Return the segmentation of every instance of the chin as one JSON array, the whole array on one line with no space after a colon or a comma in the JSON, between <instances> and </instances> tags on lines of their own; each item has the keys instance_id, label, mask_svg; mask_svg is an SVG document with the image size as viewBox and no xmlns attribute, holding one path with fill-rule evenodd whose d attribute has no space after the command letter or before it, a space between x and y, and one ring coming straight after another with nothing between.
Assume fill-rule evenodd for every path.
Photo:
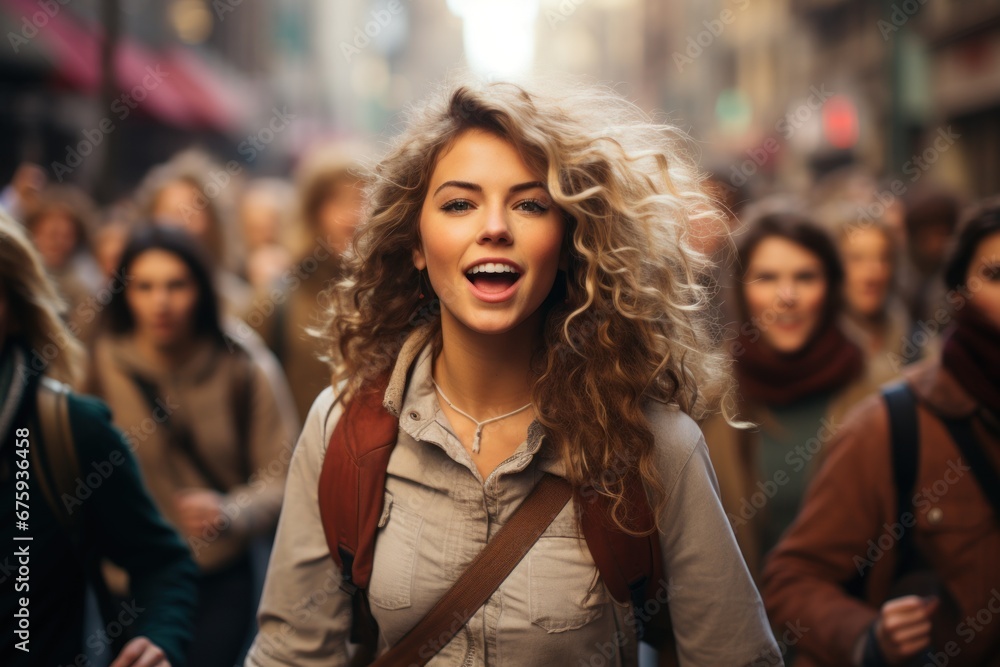
<instances>
[{"instance_id":1,"label":"chin","mask_svg":"<svg viewBox=\"0 0 1000 667\"><path fill-rule=\"evenodd\" d=\"M498 335L507 333L516 328L519 323L506 320L496 320L485 318L473 318L460 320L464 326L470 330L480 334L491 335Z\"/></svg>"},{"instance_id":2,"label":"chin","mask_svg":"<svg viewBox=\"0 0 1000 667\"><path fill-rule=\"evenodd\" d=\"M794 339L786 338L770 341L771 347L776 351L781 354L791 355L800 352L805 347L806 341L806 337L798 337Z\"/></svg>"}]
</instances>

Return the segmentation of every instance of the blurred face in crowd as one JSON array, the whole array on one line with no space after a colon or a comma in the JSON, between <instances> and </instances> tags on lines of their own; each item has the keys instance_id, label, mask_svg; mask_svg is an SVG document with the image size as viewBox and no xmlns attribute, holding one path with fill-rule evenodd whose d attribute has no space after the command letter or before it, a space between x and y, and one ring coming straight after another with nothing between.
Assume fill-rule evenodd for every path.
<instances>
[{"instance_id":1,"label":"blurred face in crowd","mask_svg":"<svg viewBox=\"0 0 1000 667\"><path fill-rule=\"evenodd\" d=\"M928 225L916 231L910 238L910 251L916 265L927 274L936 270L942 265L952 234L952 228L946 221L941 223Z\"/></svg>"},{"instance_id":2,"label":"blurred face in crowd","mask_svg":"<svg viewBox=\"0 0 1000 667\"><path fill-rule=\"evenodd\" d=\"M354 232L361 219L364 204L362 183L352 181L342 181L336 183L317 211L319 229L326 237L328 243L340 254L347 250L353 237Z\"/></svg>"},{"instance_id":3,"label":"blurred face in crowd","mask_svg":"<svg viewBox=\"0 0 1000 667\"><path fill-rule=\"evenodd\" d=\"M94 253L102 272L105 277L112 277L118 266L128 238L128 228L124 225L111 223L99 232L95 240Z\"/></svg>"},{"instance_id":4,"label":"blurred face in crowd","mask_svg":"<svg viewBox=\"0 0 1000 667\"><path fill-rule=\"evenodd\" d=\"M744 278L744 294L751 323L759 330L764 341L779 352L788 354L801 350L812 337L821 321L827 294L827 283L820 258L805 247L779 236L771 236L761 240L751 254Z\"/></svg>"},{"instance_id":5,"label":"blurred face in crowd","mask_svg":"<svg viewBox=\"0 0 1000 667\"><path fill-rule=\"evenodd\" d=\"M211 225L211 220L206 199L195 185L185 180L180 180L169 183L161 189L155 199L151 215L157 222L172 224L183 228L200 241L206 242Z\"/></svg>"},{"instance_id":6,"label":"blurred face in crowd","mask_svg":"<svg viewBox=\"0 0 1000 667\"><path fill-rule=\"evenodd\" d=\"M853 312L863 317L874 317L882 312L889 292L892 275L892 247L885 233L878 229L866 228L851 229L844 237L841 246L845 274L844 296L847 307Z\"/></svg>"},{"instance_id":7,"label":"blurred face in crowd","mask_svg":"<svg viewBox=\"0 0 1000 667\"><path fill-rule=\"evenodd\" d=\"M243 199L241 206L240 215L247 249L253 251L263 246L279 243L279 236L282 212L280 200L269 192L259 190L248 192Z\"/></svg>"},{"instance_id":8,"label":"blurred face in crowd","mask_svg":"<svg viewBox=\"0 0 1000 667\"><path fill-rule=\"evenodd\" d=\"M970 303L980 310L995 327L1000 329L1000 233L995 233L981 240L969 265L966 277L967 284L975 285L981 280L979 289L972 291Z\"/></svg>"},{"instance_id":9,"label":"blurred face in crowd","mask_svg":"<svg viewBox=\"0 0 1000 667\"><path fill-rule=\"evenodd\" d=\"M63 212L53 211L42 216L34 223L32 230L32 240L40 254L47 268L52 269L58 269L64 266L66 262L70 260L79 241L78 231L76 225L70 216Z\"/></svg>"},{"instance_id":10,"label":"blurred face in crowd","mask_svg":"<svg viewBox=\"0 0 1000 667\"><path fill-rule=\"evenodd\" d=\"M186 264L174 254L155 249L144 252L134 260L128 270L129 281L126 290L126 300L135 324L135 334L162 349L170 349L189 341L194 330L194 315L199 296L195 280Z\"/></svg>"},{"instance_id":11,"label":"blurred face in crowd","mask_svg":"<svg viewBox=\"0 0 1000 667\"><path fill-rule=\"evenodd\" d=\"M543 186L544 177L528 168L512 144L487 132L471 130L463 134L440 157L433 172L420 215L421 246L414 251L414 264L418 270L426 269L435 293L441 297L443 323L450 321L480 333L504 333L523 323L537 311L552 289L560 263L565 221Z\"/></svg>"}]
</instances>

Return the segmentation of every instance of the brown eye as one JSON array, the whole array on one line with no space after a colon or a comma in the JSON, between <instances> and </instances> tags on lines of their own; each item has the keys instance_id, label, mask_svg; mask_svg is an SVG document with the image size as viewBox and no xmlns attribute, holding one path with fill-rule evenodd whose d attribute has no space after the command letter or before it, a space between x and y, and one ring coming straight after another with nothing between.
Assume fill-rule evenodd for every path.
<instances>
[{"instance_id":1,"label":"brown eye","mask_svg":"<svg viewBox=\"0 0 1000 667\"><path fill-rule=\"evenodd\" d=\"M515 208L522 211L530 213L543 213L549 209L544 203L539 200L534 199L530 199L519 202L515 205Z\"/></svg>"}]
</instances>

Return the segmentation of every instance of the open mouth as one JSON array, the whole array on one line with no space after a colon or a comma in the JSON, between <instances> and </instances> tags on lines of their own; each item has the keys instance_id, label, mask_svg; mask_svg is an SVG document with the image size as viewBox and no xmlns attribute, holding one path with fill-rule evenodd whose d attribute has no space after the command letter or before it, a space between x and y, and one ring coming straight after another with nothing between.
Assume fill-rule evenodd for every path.
<instances>
[{"instance_id":1,"label":"open mouth","mask_svg":"<svg viewBox=\"0 0 1000 667\"><path fill-rule=\"evenodd\" d=\"M480 291L486 294L500 294L511 288L520 278L521 274L510 265L489 263L476 266L466 273L466 278Z\"/></svg>"}]
</instances>

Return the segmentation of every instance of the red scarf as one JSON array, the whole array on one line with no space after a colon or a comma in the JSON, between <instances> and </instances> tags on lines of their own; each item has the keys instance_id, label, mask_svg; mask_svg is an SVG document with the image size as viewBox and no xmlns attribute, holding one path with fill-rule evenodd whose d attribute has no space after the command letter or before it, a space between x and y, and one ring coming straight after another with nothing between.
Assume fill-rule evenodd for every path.
<instances>
[{"instance_id":1,"label":"red scarf","mask_svg":"<svg viewBox=\"0 0 1000 667\"><path fill-rule=\"evenodd\" d=\"M970 304L956 312L955 325L945 336L942 354L942 365L974 399L991 411L1000 413L1000 330L982 314L978 308Z\"/></svg>"},{"instance_id":2,"label":"red scarf","mask_svg":"<svg viewBox=\"0 0 1000 667\"><path fill-rule=\"evenodd\" d=\"M742 333L738 339L744 353L736 357L736 369L743 401L760 402L770 406L785 406L807 397L841 388L862 374L864 367L862 350L847 338L837 326L825 325L821 334L813 338L802 350L789 354L778 352L760 337L754 342Z\"/></svg>"}]
</instances>

